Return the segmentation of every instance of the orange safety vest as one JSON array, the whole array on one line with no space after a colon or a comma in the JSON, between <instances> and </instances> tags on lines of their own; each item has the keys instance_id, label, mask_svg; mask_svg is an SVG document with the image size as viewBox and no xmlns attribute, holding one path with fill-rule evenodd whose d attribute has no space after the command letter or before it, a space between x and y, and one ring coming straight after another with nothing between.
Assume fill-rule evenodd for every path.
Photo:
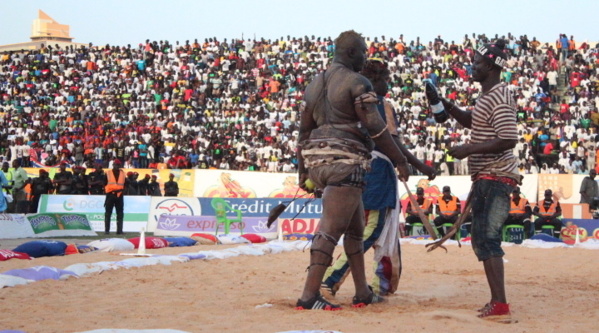
<instances>
[{"instance_id":1,"label":"orange safety vest","mask_svg":"<svg viewBox=\"0 0 599 333\"><path fill-rule=\"evenodd\" d=\"M426 212L431 205L432 204L432 200L428 198L424 198L424 202L420 206L423 211L426 215ZM418 198L416 198L413 200L417 203Z\"/></svg>"},{"instance_id":2,"label":"orange safety vest","mask_svg":"<svg viewBox=\"0 0 599 333\"><path fill-rule=\"evenodd\" d=\"M444 196L440 196L437 201L440 211L442 215L451 215L458 211L457 205L458 203L458 198L454 196L452 196L450 201L448 202L447 203L443 197Z\"/></svg>"},{"instance_id":3,"label":"orange safety vest","mask_svg":"<svg viewBox=\"0 0 599 333\"><path fill-rule=\"evenodd\" d=\"M32 187L31 183L27 183L23 189L26 195L26 200L29 201L32 199Z\"/></svg>"},{"instance_id":4,"label":"orange safety vest","mask_svg":"<svg viewBox=\"0 0 599 333\"><path fill-rule=\"evenodd\" d=\"M539 209L539 213L543 216L550 216L554 214L555 214L557 205L556 202L553 202L547 211L544 211L545 208L542 202L538 205Z\"/></svg>"},{"instance_id":5,"label":"orange safety vest","mask_svg":"<svg viewBox=\"0 0 599 333\"><path fill-rule=\"evenodd\" d=\"M521 197L518 205L515 204L513 199L512 198L511 203L510 214L524 214L525 212L525 208L528 203L527 199Z\"/></svg>"},{"instance_id":6,"label":"orange safety vest","mask_svg":"<svg viewBox=\"0 0 599 333\"><path fill-rule=\"evenodd\" d=\"M106 172L107 178L107 183L105 187L105 193L108 193L119 190L121 191L115 194L120 197L123 193L124 186L125 182L125 174L123 170L119 169L119 175L118 182L115 178L114 173L112 170Z\"/></svg>"}]
</instances>

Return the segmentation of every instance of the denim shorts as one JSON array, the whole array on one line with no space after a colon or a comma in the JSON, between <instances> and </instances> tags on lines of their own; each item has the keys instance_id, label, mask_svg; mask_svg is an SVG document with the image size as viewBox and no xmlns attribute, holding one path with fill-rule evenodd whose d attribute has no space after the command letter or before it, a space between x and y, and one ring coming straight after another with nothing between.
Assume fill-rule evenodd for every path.
<instances>
[{"instance_id":1,"label":"denim shorts","mask_svg":"<svg viewBox=\"0 0 599 333\"><path fill-rule=\"evenodd\" d=\"M502 229L504 222L509 215L510 205L510 195L514 189L509 185L497 181L481 179L475 182L472 189L472 227L471 225L472 245L473 249L479 261L484 261L492 257L502 257L504 253L501 247L502 237Z\"/></svg>"}]
</instances>

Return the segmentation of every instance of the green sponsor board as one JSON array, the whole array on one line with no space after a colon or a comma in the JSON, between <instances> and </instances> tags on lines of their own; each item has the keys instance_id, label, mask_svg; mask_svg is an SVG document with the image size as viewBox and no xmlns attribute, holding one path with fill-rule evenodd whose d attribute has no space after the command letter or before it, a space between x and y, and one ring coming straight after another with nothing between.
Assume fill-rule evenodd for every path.
<instances>
[{"instance_id":1,"label":"green sponsor board","mask_svg":"<svg viewBox=\"0 0 599 333\"><path fill-rule=\"evenodd\" d=\"M62 223L64 229L71 230L92 230L89 222L87 217L83 214L56 214Z\"/></svg>"},{"instance_id":2,"label":"green sponsor board","mask_svg":"<svg viewBox=\"0 0 599 333\"><path fill-rule=\"evenodd\" d=\"M33 230L35 234L37 234L53 230L65 229L64 228L57 218L56 214L51 214L41 213L43 214L28 215L26 217L30 223Z\"/></svg>"},{"instance_id":3,"label":"green sponsor board","mask_svg":"<svg viewBox=\"0 0 599 333\"><path fill-rule=\"evenodd\" d=\"M149 217L149 213L125 213L123 221L124 223L124 232L133 231L139 231L141 228L146 226ZM104 219L105 215L101 213L83 213L87 218L91 226L92 230L97 231L104 231L105 228L104 223ZM111 229L115 231L116 225L116 215L114 212L111 217Z\"/></svg>"},{"instance_id":4,"label":"green sponsor board","mask_svg":"<svg viewBox=\"0 0 599 333\"><path fill-rule=\"evenodd\" d=\"M149 217L149 213L125 213L123 219L124 222L147 222ZM86 216L89 222L104 222L105 214L99 213L81 213L81 215ZM111 216L111 221L114 222L116 221L116 215L114 212Z\"/></svg>"}]
</instances>

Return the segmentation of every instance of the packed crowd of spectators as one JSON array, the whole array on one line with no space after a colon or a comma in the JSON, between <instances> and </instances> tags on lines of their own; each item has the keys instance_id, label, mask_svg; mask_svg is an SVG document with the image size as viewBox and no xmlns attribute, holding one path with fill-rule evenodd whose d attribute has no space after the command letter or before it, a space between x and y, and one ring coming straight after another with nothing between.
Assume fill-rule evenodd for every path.
<instances>
[{"instance_id":1,"label":"packed crowd of spectators","mask_svg":"<svg viewBox=\"0 0 599 333\"><path fill-rule=\"evenodd\" d=\"M0 160L11 161L18 158L24 167L38 165L54 166L62 162L91 167L97 162L108 168L116 157L126 162L124 167L149 168L207 168L277 172L295 172L299 116L305 86L331 62L334 49L332 38L313 37L288 37L275 40L209 39L189 42L147 41L135 46L73 46L65 48L47 45L39 50L0 54ZM471 80L472 57L476 47L500 37L507 41L511 56L502 77L513 93L518 107L520 141L515 149L523 172L584 173L595 166L599 96L597 90L599 51L587 42L581 43L562 35L554 42L542 43L525 35L518 38L512 35L491 37L473 34L456 43L444 41L441 36L429 42L380 37L367 39L369 57L385 58L392 73L388 99L399 112L398 123L405 143L417 158L437 167L441 174L467 174L467 161L456 160L445 154L446 148L469 141L469 132L452 120L440 125L434 122L424 96L422 79L432 79L444 96L461 106L473 107L481 88Z\"/></svg>"}]
</instances>

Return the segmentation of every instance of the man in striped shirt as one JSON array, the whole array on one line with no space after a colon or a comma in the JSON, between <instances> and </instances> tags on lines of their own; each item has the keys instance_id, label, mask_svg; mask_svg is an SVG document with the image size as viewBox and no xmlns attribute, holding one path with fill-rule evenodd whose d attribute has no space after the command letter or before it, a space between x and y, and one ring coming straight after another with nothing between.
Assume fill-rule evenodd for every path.
<instances>
[{"instance_id":1,"label":"man in striped shirt","mask_svg":"<svg viewBox=\"0 0 599 333\"><path fill-rule=\"evenodd\" d=\"M510 207L510 194L519 181L517 161L512 151L517 141L516 107L509 90L500 80L501 72L506 63L507 56L504 52L505 43L502 39L479 47L474 57L472 78L481 84L482 93L472 111L461 109L443 98L444 109L464 127L472 129L471 143L452 147L448 150L448 154L458 159L468 158L468 163L473 182L471 197L472 203L472 247L479 261L483 263L491 294L491 301L480 310L479 317L500 322L513 322L506 298L504 279L503 251L501 247L501 234L503 223L508 216Z\"/></svg>"}]
</instances>

